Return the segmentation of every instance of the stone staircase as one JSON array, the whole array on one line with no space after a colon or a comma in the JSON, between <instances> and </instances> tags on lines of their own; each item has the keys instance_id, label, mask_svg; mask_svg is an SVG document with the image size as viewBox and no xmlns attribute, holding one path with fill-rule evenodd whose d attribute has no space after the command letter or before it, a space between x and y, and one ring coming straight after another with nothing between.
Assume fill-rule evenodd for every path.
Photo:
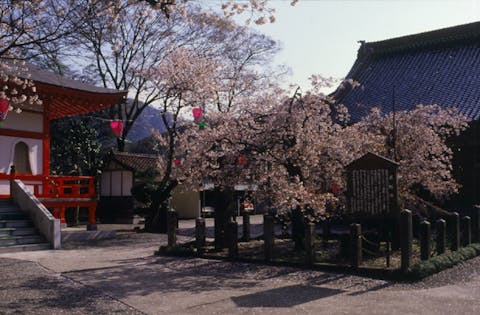
<instances>
[{"instance_id":1,"label":"stone staircase","mask_svg":"<svg viewBox=\"0 0 480 315\"><path fill-rule=\"evenodd\" d=\"M37 229L33 225L32 221L24 213L13 204L6 200L0 200L0 253L26 251L50 249L50 244L46 241L44 237L39 234Z\"/></svg>"}]
</instances>

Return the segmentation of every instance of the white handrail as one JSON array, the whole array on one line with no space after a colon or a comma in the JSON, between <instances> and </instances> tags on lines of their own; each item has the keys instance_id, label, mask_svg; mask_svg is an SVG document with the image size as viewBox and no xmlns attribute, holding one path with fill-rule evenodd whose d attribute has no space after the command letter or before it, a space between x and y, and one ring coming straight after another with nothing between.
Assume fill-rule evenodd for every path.
<instances>
[{"instance_id":1,"label":"white handrail","mask_svg":"<svg viewBox=\"0 0 480 315\"><path fill-rule=\"evenodd\" d=\"M20 180L14 180L12 183L12 188L11 195L14 203L19 206L22 211L27 213L43 236L50 242L52 249L61 249L61 237L60 220L54 218L50 212L26 187Z\"/></svg>"}]
</instances>

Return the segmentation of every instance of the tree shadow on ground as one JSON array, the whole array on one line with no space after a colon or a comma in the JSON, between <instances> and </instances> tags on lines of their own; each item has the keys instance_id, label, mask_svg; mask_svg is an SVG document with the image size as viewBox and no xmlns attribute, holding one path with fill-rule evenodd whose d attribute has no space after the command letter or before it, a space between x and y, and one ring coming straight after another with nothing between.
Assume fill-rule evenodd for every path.
<instances>
[{"instance_id":1,"label":"tree shadow on ground","mask_svg":"<svg viewBox=\"0 0 480 315\"><path fill-rule=\"evenodd\" d=\"M238 307L291 307L324 298L345 292L342 290L303 285L291 285L258 292L235 297L230 298Z\"/></svg>"},{"instance_id":2,"label":"tree shadow on ground","mask_svg":"<svg viewBox=\"0 0 480 315\"><path fill-rule=\"evenodd\" d=\"M154 294L161 296L177 295L187 291L189 295L236 290L248 292L242 300L242 296L236 298L235 303L247 305L255 293L251 293L253 288L261 289L273 282L276 287L281 281L289 282L288 286L265 290L265 296L272 290L272 294L280 295L290 293L293 299L297 296L299 304L309 301L340 293L345 291L339 283L350 276L340 274L311 271L306 272L295 268L271 266L243 263L234 263L201 259L191 259L168 257L160 257L135 265L131 264L113 268L92 269L87 271L74 271L64 274L68 277L96 288L120 299L132 296L148 296ZM358 286L353 289L366 290L370 288ZM294 300L290 300L284 305L293 305ZM295 281L299 283L292 286L290 282ZM258 297L264 296L260 291ZM300 291L304 293L296 294Z\"/></svg>"}]
</instances>

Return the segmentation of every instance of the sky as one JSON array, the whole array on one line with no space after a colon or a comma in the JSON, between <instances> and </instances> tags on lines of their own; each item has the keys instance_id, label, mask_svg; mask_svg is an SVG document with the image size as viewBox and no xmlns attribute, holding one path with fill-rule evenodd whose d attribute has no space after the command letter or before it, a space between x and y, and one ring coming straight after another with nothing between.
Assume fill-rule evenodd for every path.
<instances>
[{"instance_id":1,"label":"sky","mask_svg":"<svg viewBox=\"0 0 480 315\"><path fill-rule=\"evenodd\" d=\"M282 50L273 61L277 64L284 64L291 68L292 76L288 79L289 83L299 84L303 89L307 89L309 85L308 77L313 74L342 78L346 76L355 60L359 45L356 41L363 40L369 42L382 40L407 35L473 22L480 21L480 0L300 0L295 7L290 6L290 0L270 0L271 4L276 10L276 23L254 27L259 31L268 35L281 42Z\"/></svg>"}]
</instances>

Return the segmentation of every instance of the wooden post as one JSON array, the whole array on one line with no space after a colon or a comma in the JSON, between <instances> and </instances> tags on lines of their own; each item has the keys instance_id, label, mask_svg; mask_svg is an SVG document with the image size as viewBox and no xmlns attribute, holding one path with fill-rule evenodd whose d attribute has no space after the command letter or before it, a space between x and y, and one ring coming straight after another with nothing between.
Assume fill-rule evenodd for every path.
<instances>
[{"instance_id":1,"label":"wooden post","mask_svg":"<svg viewBox=\"0 0 480 315\"><path fill-rule=\"evenodd\" d=\"M197 255L201 256L202 254L203 256L203 247L205 246L206 236L206 228L205 219L201 217L197 217L195 223L195 229L196 243Z\"/></svg>"},{"instance_id":2,"label":"wooden post","mask_svg":"<svg viewBox=\"0 0 480 315\"><path fill-rule=\"evenodd\" d=\"M324 220L323 222L322 220L322 230L323 238L325 243L329 243L328 242L330 238L331 229L330 222L328 220Z\"/></svg>"},{"instance_id":3,"label":"wooden post","mask_svg":"<svg viewBox=\"0 0 480 315\"><path fill-rule=\"evenodd\" d=\"M456 251L459 249L460 245L460 236L459 232L460 228L460 222L459 215L457 212L453 212L449 218L450 228L450 229L451 251Z\"/></svg>"},{"instance_id":4,"label":"wooden post","mask_svg":"<svg viewBox=\"0 0 480 315\"><path fill-rule=\"evenodd\" d=\"M97 230L96 217L96 204L88 207L88 215L89 213L88 219L87 230ZM65 223L66 225L65 218L65 207L62 207L61 214L61 223Z\"/></svg>"},{"instance_id":5,"label":"wooden post","mask_svg":"<svg viewBox=\"0 0 480 315\"><path fill-rule=\"evenodd\" d=\"M467 246L471 244L471 239L472 241L471 234L471 218L468 216L464 216L461 220L461 224L462 246Z\"/></svg>"},{"instance_id":6,"label":"wooden post","mask_svg":"<svg viewBox=\"0 0 480 315\"><path fill-rule=\"evenodd\" d=\"M273 259L274 239L274 220L273 216L269 215L264 215L264 249L265 259L267 262L272 260Z\"/></svg>"},{"instance_id":7,"label":"wooden post","mask_svg":"<svg viewBox=\"0 0 480 315\"><path fill-rule=\"evenodd\" d=\"M430 257L430 244L431 230L431 226L430 222L426 221L421 222L419 226L420 246L421 261L422 260L428 260Z\"/></svg>"},{"instance_id":8,"label":"wooden post","mask_svg":"<svg viewBox=\"0 0 480 315\"><path fill-rule=\"evenodd\" d=\"M412 244L413 240L412 221L412 212L409 210L403 210L400 214L400 235L401 257L401 270L406 271L410 267L412 259Z\"/></svg>"},{"instance_id":9,"label":"wooden post","mask_svg":"<svg viewBox=\"0 0 480 315\"><path fill-rule=\"evenodd\" d=\"M14 165L13 164L10 168L10 201L13 202L14 198L14 191L13 187L14 183L16 170Z\"/></svg>"},{"instance_id":10,"label":"wooden post","mask_svg":"<svg viewBox=\"0 0 480 315\"><path fill-rule=\"evenodd\" d=\"M66 227L67 226L66 221L66 207L64 206L60 206L59 215L60 223L62 227ZM91 212L89 207L89 221L90 223L91 215L90 217ZM87 223L87 231L89 225Z\"/></svg>"},{"instance_id":11,"label":"wooden post","mask_svg":"<svg viewBox=\"0 0 480 315\"><path fill-rule=\"evenodd\" d=\"M443 254L445 252L446 246L446 221L442 219L438 219L436 222L436 247L437 255Z\"/></svg>"},{"instance_id":12,"label":"wooden post","mask_svg":"<svg viewBox=\"0 0 480 315\"><path fill-rule=\"evenodd\" d=\"M361 226L362 225L354 223L350 225L350 235L351 249L350 248L351 265L352 267L357 268L360 266L362 259L362 237Z\"/></svg>"},{"instance_id":13,"label":"wooden post","mask_svg":"<svg viewBox=\"0 0 480 315\"><path fill-rule=\"evenodd\" d=\"M238 223L234 221L231 221L227 223L228 246L228 252L229 258L234 258L238 256Z\"/></svg>"},{"instance_id":14,"label":"wooden post","mask_svg":"<svg viewBox=\"0 0 480 315\"><path fill-rule=\"evenodd\" d=\"M244 212L243 215L243 222L242 226L243 232L243 239L245 242L249 242L250 240L250 215L248 212Z\"/></svg>"},{"instance_id":15,"label":"wooden post","mask_svg":"<svg viewBox=\"0 0 480 315\"><path fill-rule=\"evenodd\" d=\"M309 265L313 264L315 259L314 244L315 246L315 224L310 222L306 224L305 237L305 242L306 264Z\"/></svg>"},{"instance_id":16,"label":"wooden post","mask_svg":"<svg viewBox=\"0 0 480 315\"><path fill-rule=\"evenodd\" d=\"M173 209L169 209L167 213L167 226L168 242L168 246L171 247L175 245L176 245L176 228L177 224L176 211Z\"/></svg>"},{"instance_id":17,"label":"wooden post","mask_svg":"<svg viewBox=\"0 0 480 315\"><path fill-rule=\"evenodd\" d=\"M474 205L472 209L472 217L471 215L472 220L471 224L472 230L472 241L475 242L480 242L480 205Z\"/></svg>"}]
</instances>

